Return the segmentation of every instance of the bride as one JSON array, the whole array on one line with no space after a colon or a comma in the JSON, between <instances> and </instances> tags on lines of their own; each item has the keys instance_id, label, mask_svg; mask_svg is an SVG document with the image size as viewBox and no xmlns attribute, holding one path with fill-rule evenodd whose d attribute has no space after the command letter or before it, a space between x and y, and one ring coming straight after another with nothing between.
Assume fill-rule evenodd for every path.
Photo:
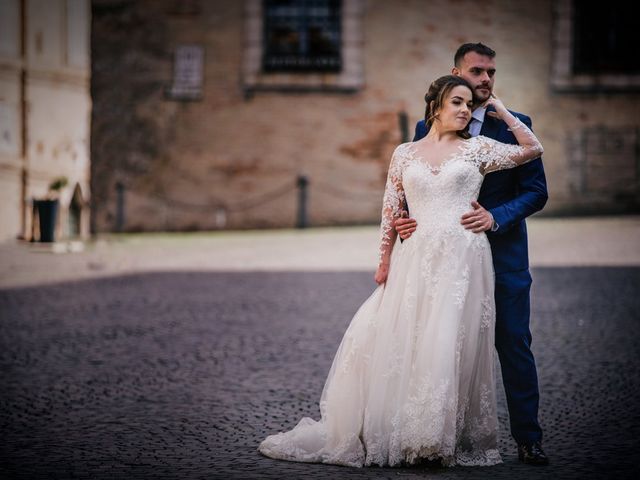
<instances>
[{"instance_id":1,"label":"bride","mask_svg":"<svg viewBox=\"0 0 640 480\"><path fill-rule=\"evenodd\" d=\"M432 126L428 135L418 142L400 144L393 153L383 200L380 261L374 280L380 285L356 312L336 353L320 399L321 420L302 418L293 430L267 437L258 448L267 457L300 462L316 462L359 467L371 465L389 466L415 464L423 460L439 460L444 465L493 465L502 461L497 448L497 424L494 367L494 281L491 250L485 233L475 234L461 227L459 219L478 195L484 175L497 170L511 168L540 156L543 148L533 133L494 96L487 101L497 117L508 124L520 145L509 145L481 136L471 138L467 130L472 104L472 88L462 77L444 76L433 82L426 95L426 122ZM419 227L408 240L397 244L393 221L409 205Z\"/></svg>"}]
</instances>

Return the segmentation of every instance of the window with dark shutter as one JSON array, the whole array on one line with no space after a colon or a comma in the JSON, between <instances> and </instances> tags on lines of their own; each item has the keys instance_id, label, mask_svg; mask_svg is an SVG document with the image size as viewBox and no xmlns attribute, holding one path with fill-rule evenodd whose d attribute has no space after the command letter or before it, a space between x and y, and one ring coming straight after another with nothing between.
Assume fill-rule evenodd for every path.
<instances>
[{"instance_id":1,"label":"window with dark shutter","mask_svg":"<svg viewBox=\"0 0 640 480\"><path fill-rule=\"evenodd\" d=\"M635 24L636 18L629 6L629 2L624 0L607 0L605 5L601 1L587 0L552 0L554 19L552 41L551 86L558 92L623 92L640 90L640 64L636 60Z\"/></svg>"},{"instance_id":2,"label":"window with dark shutter","mask_svg":"<svg viewBox=\"0 0 640 480\"><path fill-rule=\"evenodd\" d=\"M604 9L602 2L590 0L573 0L573 73L578 74L623 74L640 73L640 64L635 59L635 52L637 48L637 43L635 39L634 30L637 19L629 10L629 3L624 0L608 0Z\"/></svg>"}]
</instances>

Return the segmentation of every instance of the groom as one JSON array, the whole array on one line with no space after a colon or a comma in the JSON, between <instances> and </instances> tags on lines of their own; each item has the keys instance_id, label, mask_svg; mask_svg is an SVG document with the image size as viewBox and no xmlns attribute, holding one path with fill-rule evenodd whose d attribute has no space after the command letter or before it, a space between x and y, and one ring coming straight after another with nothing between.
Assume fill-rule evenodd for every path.
<instances>
[{"instance_id":1,"label":"groom","mask_svg":"<svg viewBox=\"0 0 640 480\"><path fill-rule=\"evenodd\" d=\"M531 334L529 329L531 276L529 272L527 238L525 218L542 209L548 198L542 159L537 159L513 169L498 171L486 176L479 194L478 202L472 202L472 210L462 216L461 223L466 229L478 233L486 231L491 245L495 275L496 329L495 344L499 356L509 412L511 432L518 445L519 460L527 464L544 465L550 463L541 446L542 432L537 419L539 396L536 367L531 348ZM468 43L459 47L455 55L452 73L462 77L472 85L478 104L486 101L491 95L495 78L495 51L480 43ZM518 144L505 123L487 113L487 109L478 106L473 112L469 130L473 137L480 134L504 143ZM408 238L418 225L412 218L400 218L395 221L395 228L402 240ZM413 142L425 137L429 130L422 119L417 126ZM531 119L522 114L511 112L530 128Z\"/></svg>"}]
</instances>

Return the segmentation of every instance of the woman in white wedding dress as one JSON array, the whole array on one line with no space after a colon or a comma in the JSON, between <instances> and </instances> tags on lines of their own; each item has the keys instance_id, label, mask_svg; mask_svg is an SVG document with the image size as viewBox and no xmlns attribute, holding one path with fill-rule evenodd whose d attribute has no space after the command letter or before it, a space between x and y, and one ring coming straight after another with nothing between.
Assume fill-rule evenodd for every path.
<instances>
[{"instance_id":1,"label":"woman in white wedding dress","mask_svg":"<svg viewBox=\"0 0 640 480\"><path fill-rule=\"evenodd\" d=\"M303 462L319 462L357 467L372 465L389 466L415 464L423 460L440 460L443 465L491 465L502 462L497 447L497 425L494 367L494 279L491 252L486 234L473 233L461 227L460 218L479 193L484 175L496 170L514 167L541 155L542 147L532 132L494 97L487 102L513 132L520 145L507 145L482 136L471 138L466 129L471 116L472 89L463 78L447 75L433 82L427 94L427 123L432 124L429 134L419 142L400 144L393 153L383 201L380 263L375 278L380 285L354 315L337 351L320 400L321 419L302 418L294 429L265 438L258 450L271 458ZM409 239L397 244L393 221L409 205L419 227Z\"/></svg>"}]
</instances>

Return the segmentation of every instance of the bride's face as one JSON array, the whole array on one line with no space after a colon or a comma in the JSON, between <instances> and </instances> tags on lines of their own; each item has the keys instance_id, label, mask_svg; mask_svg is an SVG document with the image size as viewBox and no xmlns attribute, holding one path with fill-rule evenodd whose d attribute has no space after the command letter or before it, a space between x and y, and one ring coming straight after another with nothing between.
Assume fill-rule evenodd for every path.
<instances>
[{"instance_id":1,"label":"bride's face","mask_svg":"<svg viewBox=\"0 0 640 480\"><path fill-rule=\"evenodd\" d=\"M445 100L443 105L438 113L437 120L440 124L441 131L458 131L464 129L470 120L473 103L471 90L465 86L458 86L452 88Z\"/></svg>"}]
</instances>

